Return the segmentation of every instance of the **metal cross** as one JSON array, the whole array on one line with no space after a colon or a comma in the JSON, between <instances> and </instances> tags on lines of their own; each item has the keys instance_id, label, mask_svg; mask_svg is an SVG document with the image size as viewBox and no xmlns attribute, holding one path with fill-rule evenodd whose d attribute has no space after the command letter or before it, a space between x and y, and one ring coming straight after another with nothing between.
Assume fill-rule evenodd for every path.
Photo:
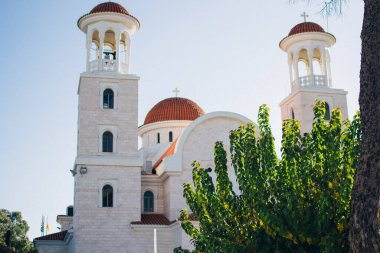
<instances>
[{"instance_id":1,"label":"metal cross","mask_svg":"<svg viewBox=\"0 0 380 253\"><path fill-rule=\"evenodd\" d=\"M306 22L306 18L310 16L308 15L307 15L305 11L304 11L300 16L304 18L304 22Z\"/></svg>"},{"instance_id":2,"label":"metal cross","mask_svg":"<svg viewBox=\"0 0 380 253\"><path fill-rule=\"evenodd\" d=\"M172 91L174 92L176 97L178 97L178 93L181 91L176 88Z\"/></svg>"}]
</instances>

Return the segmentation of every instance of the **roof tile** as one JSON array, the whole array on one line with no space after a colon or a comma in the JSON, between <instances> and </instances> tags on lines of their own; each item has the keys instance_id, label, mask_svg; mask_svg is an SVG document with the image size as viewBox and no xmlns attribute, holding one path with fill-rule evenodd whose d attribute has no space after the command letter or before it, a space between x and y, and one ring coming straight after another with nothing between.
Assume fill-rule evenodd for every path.
<instances>
[{"instance_id":1,"label":"roof tile","mask_svg":"<svg viewBox=\"0 0 380 253\"><path fill-rule=\"evenodd\" d=\"M169 225L177 221L173 220L175 221L170 221L162 214L141 214L141 221L137 221L131 222L131 224L136 225Z\"/></svg>"}]
</instances>

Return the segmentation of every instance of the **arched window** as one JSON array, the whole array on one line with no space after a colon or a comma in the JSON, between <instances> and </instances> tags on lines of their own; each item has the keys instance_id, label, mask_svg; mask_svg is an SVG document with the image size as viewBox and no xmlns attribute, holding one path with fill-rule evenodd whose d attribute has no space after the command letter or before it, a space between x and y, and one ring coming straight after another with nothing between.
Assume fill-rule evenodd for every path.
<instances>
[{"instance_id":1,"label":"arched window","mask_svg":"<svg viewBox=\"0 0 380 253\"><path fill-rule=\"evenodd\" d=\"M114 92L110 89L105 89L103 93L103 108L108 109L113 109L114 107Z\"/></svg>"},{"instance_id":2,"label":"arched window","mask_svg":"<svg viewBox=\"0 0 380 253\"><path fill-rule=\"evenodd\" d=\"M291 110L291 116L294 121L295 117L295 116L293 108Z\"/></svg>"},{"instance_id":3,"label":"arched window","mask_svg":"<svg viewBox=\"0 0 380 253\"><path fill-rule=\"evenodd\" d=\"M108 185L105 185L102 190L102 207L113 207L113 190L112 186Z\"/></svg>"},{"instance_id":4,"label":"arched window","mask_svg":"<svg viewBox=\"0 0 380 253\"><path fill-rule=\"evenodd\" d=\"M154 212L154 194L150 191L146 191L144 194L144 212Z\"/></svg>"},{"instance_id":5,"label":"arched window","mask_svg":"<svg viewBox=\"0 0 380 253\"><path fill-rule=\"evenodd\" d=\"M111 132L107 131L103 133L102 142L102 152L113 152L113 134Z\"/></svg>"},{"instance_id":6,"label":"arched window","mask_svg":"<svg viewBox=\"0 0 380 253\"><path fill-rule=\"evenodd\" d=\"M160 143L160 133L157 133L157 143Z\"/></svg>"},{"instance_id":7,"label":"arched window","mask_svg":"<svg viewBox=\"0 0 380 253\"><path fill-rule=\"evenodd\" d=\"M325 115L324 119L326 120L330 120L330 107L328 103L326 101L325 103Z\"/></svg>"},{"instance_id":8,"label":"arched window","mask_svg":"<svg viewBox=\"0 0 380 253\"><path fill-rule=\"evenodd\" d=\"M173 133L171 130L169 133L169 142L173 142Z\"/></svg>"}]
</instances>

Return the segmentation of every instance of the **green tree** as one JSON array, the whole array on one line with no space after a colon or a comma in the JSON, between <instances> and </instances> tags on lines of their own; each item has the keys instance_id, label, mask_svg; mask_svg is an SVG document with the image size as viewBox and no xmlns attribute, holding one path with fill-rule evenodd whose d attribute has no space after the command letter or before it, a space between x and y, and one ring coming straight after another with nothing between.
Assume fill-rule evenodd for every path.
<instances>
[{"instance_id":1,"label":"green tree","mask_svg":"<svg viewBox=\"0 0 380 253\"><path fill-rule=\"evenodd\" d=\"M19 253L28 253L33 252L33 245L29 240L26 234L29 229L26 221L22 219L22 216L20 212L11 212L4 209L0 209L0 243L3 244Z\"/></svg>"},{"instance_id":2,"label":"green tree","mask_svg":"<svg viewBox=\"0 0 380 253\"><path fill-rule=\"evenodd\" d=\"M221 142L215 143L215 159L216 187L210 175L211 171L203 168L197 162L193 163L193 187L188 183L184 184L184 196L192 213L199 218L199 228L193 227L186 210L182 210L181 215L183 220L182 227L193 239L196 249L203 252L347 252L351 193L354 172L358 162L361 140L360 119L357 114L352 122L341 122L341 114L339 110L333 110L330 122L324 120L325 111L324 102L317 101L314 111L314 121L311 133L301 136L299 122L292 120L283 122L282 151L281 159L277 158L274 145L274 140L269 123L269 115L267 106L260 106L258 120L260 135L256 136L255 124L248 124L230 133L230 149L232 165L239 185L240 193L234 193L227 172L227 154Z\"/></svg>"},{"instance_id":3,"label":"green tree","mask_svg":"<svg viewBox=\"0 0 380 253\"><path fill-rule=\"evenodd\" d=\"M380 154L380 66L380 53L379 49L380 41L380 0L363 0L364 4L364 15L361 36L362 43L361 58L360 81L360 90L359 101L362 124L363 138L361 155L359 165L356 171L352 196L351 211L350 246L352 253L376 252L380 252L380 222L379 215L380 189L380 164L379 160ZM320 0L316 1L306 0L309 2L318 2L321 4L326 4L322 11L326 15L342 12L342 7L349 0Z\"/></svg>"}]
</instances>

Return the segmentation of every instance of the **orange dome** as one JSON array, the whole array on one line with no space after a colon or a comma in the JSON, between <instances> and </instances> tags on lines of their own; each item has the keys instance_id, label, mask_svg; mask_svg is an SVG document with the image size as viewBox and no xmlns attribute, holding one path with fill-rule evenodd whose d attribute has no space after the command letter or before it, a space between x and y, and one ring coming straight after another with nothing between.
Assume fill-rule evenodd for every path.
<instances>
[{"instance_id":1,"label":"orange dome","mask_svg":"<svg viewBox=\"0 0 380 253\"><path fill-rule=\"evenodd\" d=\"M144 121L144 125L148 124L162 121L177 120L188 120L192 121L204 114L204 110L194 102L188 99L179 97L173 97L161 101L154 106L148 113Z\"/></svg>"},{"instance_id":2,"label":"orange dome","mask_svg":"<svg viewBox=\"0 0 380 253\"><path fill-rule=\"evenodd\" d=\"M89 14L91 14L103 12L111 12L118 13L122 14L129 15L129 12L121 5L117 3L111 2L106 2L99 4L92 9Z\"/></svg>"},{"instance_id":3,"label":"orange dome","mask_svg":"<svg viewBox=\"0 0 380 253\"><path fill-rule=\"evenodd\" d=\"M308 32L325 32L323 28L319 25L315 23L311 22L305 22L298 24L291 29L288 35L289 36L296 34Z\"/></svg>"},{"instance_id":4,"label":"orange dome","mask_svg":"<svg viewBox=\"0 0 380 253\"><path fill-rule=\"evenodd\" d=\"M77 23L79 27L79 25L82 19L93 14L104 13L113 13L125 15L133 18L140 24L138 20L133 16L121 5L117 3L113 2L105 2L100 4L99 4L96 6L88 13L79 18Z\"/></svg>"}]
</instances>

